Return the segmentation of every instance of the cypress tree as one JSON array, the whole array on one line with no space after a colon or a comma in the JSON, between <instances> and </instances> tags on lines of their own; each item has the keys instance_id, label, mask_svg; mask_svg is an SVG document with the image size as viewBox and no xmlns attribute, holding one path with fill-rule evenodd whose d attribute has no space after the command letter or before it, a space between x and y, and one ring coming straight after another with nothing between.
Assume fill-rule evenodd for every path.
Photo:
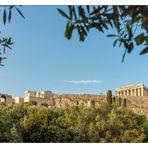
<instances>
[{"instance_id":1,"label":"cypress tree","mask_svg":"<svg viewBox=\"0 0 148 148\"><path fill-rule=\"evenodd\" d=\"M107 95L107 99L106 97L108 104L112 104L112 91L110 90L108 90Z\"/></svg>"}]
</instances>

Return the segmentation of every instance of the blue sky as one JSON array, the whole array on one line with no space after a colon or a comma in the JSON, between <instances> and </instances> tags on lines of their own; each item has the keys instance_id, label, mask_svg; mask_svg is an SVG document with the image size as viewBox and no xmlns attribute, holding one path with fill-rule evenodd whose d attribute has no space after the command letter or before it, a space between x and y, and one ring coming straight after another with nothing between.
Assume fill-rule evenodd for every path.
<instances>
[{"instance_id":1,"label":"blue sky","mask_svg":"<svg viewBox=\"0 0 148 148\"><path fill-rule=\"evenodd\" d=\"M8 59L4 61L5 66L0 68L0 92L7 93L16 96L23 96L25 90L34 90L38 91L43 90L50 90L56 93L88 93L92 94L105 93L109 88L114 92L117 87L124 85L136 83L143 83L148 86L148 71L147 67L148 61L148 55L138 56L141 49L140 47L136 48L131 54L127 54L124 63L121 63L122 55L125 49L112 46L114 39L106 37L106 34L102 34L95 30L91 30L85 42L79 42L77 32L74 33L72 39L68 40L64 37L64 33L66 24L66 19L57 12L57 7L64 8L64 6L23 6L21 9L27 19L21 18L14 10L11 23L4 26L0 23L2 34L5 36L11 36L14 42L13 49L12 51L7 51L6 55Z\"/></svg>"}]
</instances>

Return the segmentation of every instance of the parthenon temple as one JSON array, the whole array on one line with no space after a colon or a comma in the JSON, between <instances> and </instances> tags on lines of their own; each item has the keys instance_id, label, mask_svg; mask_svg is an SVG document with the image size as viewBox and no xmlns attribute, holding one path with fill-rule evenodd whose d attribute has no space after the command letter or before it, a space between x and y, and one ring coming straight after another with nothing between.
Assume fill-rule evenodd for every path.
<instances>
[{"instance_id":1,"label":"parthenon temple","mask_svg":"<svg viewBox=\"0 0 148 148\"><path fill-rule=\"evenodd\" d=\"M131 85L123 86L117 89L116 94L117 92L117 96L148 96L148 87L147 87L142 83L138 84L135 84Z\"/></svg>"}]
</instances>

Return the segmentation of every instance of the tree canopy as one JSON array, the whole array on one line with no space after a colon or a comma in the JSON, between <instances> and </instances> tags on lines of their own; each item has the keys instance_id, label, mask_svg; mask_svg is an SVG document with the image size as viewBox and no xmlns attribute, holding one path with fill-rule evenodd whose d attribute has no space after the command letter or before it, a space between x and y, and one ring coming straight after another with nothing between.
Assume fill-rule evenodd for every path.
<instances>
[{"instance_id":1,"label":"tree canopy","mask_svg":"<svg viewBox=\"0 0 148 148\"><path fill-rule=\"evenodd\" d=\"M148 51L148 6L68 6L68 13L67 13L62 10L58 8L59 13L64 16L67 20L67 23L65 32L65 36L67 39L71 39L73 31L76 29L79 35L79 40L83 42L88 35L88 34L90 30L95 28L96 29L100 32L104 33L111 28L115 28L116 32L112 34L108 34L107 37L114 37L115 39L113 44L114 48L116 46L122 46L126 49L125 50L123 54L122 61L123 63L126 53L131 53L134 49L134 47L139 46L141 46L141 50L140 55L146 54ZM18 7L20 6L1 6L2 10L3 9L0 13L2 16L3 20L3 24L5 25L11 21L12 15L12 10L16 10L23 18L25 18L23 14ZM11 37L6 37L0 36L0 65L3 65L2 60L6 59L5 54L6 49L12 49L12 47L11 47L13 43ZM0 34L1 36L1 31Z\"/></svg>"},{"instance_id":2,"label":"tree canopy","mask_svg":"<svg viewBox=\"0 0 148 148\"><path fill-rule=\"evenodd\" d=\"M115 142L147 142L148 137L147 132L148 128L147 125L147 121L145 117L140 115L137 115L130 110L124 109L118 109L106 103L102 103L99 107L96 107L74 106L62 108L48 108L44 106L40 106L40 107L28 104L16 105L16 104L9 107L8 106L0 105L0 142L98 142L103 143L110 142L114 143Z\"/></svg>"},{"instance_id":3,"label":"tree canopy","mask_svg":"<svg viewBox=\"0 0 148 148\"><path fill-rule=\"evenodd\" d=\"M67 13L60 9L58 9L59 13L64 16L67 20L67 23L65 32L65 36L67 39L71 39L73 31L76 29L79 35L79 40L83 42L88 35L88 34L90 30L95 28L96 29L100 32L104 33L111 28L115 28L116 32L113 34L108 34L107 37L114 37L115 39L113 46L122 46L125 48L125 52L123 54L122 61L123 63L126 53L131 53L133 50L135 46L140 46L141 44L141 52L138 54L142 55L148 52L148 6L68 6L68 13Z\"/></svg>"}]
</instances>

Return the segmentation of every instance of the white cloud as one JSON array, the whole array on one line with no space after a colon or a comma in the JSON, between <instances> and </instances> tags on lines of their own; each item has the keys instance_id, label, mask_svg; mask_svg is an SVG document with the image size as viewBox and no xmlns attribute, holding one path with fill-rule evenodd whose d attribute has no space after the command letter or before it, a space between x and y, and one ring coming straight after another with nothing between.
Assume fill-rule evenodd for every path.
<instances>
[{"instance_id":1,"label":"white cloud","mask_svg":"<svg viewBox=\"0 0 148 148\"><path fill-rule=\"evenodd\" d=\"M104 82L101 80L74 80L70 81L68 80L64 80L63 82L75 84L99 84Z\"/></svg>"}]
</instances>

